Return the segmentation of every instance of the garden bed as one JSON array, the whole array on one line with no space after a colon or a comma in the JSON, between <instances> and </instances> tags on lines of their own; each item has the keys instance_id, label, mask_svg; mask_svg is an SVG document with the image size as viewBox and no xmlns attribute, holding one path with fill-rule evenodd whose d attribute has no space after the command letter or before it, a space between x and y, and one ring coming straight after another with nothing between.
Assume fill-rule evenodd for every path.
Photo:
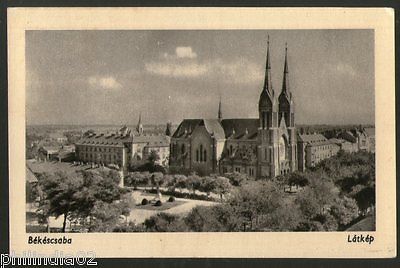
<instances>
[{"instance_id":1,"label":"garden bed","mask_svg":"<svg viewBox=\"0 0 400 268\"><path fill-rule=\"evenodd\" d=\"M161 211L169 209L183 204L187 202L179 200L177 200L173 201L175 202L166 202L168 201L163 202L161 206L156 206L155 203L150 203L145 205L139 204L135 206L135 208L140 209L150 210L154 210Z\"/></svg>"}]
</instances>

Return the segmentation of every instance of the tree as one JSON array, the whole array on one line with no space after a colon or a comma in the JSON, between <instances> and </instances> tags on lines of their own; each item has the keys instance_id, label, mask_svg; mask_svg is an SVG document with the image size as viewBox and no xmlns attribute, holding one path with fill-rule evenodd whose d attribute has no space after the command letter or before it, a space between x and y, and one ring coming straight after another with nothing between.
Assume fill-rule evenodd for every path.
<instances>
[{"instance_id":1,"label":"tree","mask_svg":"<svg viewBox=\"0 0 400 268\"><path fill-rule=\"evenodd\" d=\"M344 226L348 225L349 224L355 219L358 217L359 211L357 204L357 202L353 199L345 196L342 198L338 198L335 200L335 204L331 207L331 209L330 213L336 218L339 225Z\"/></svg>"},{"instance_id":2,"label":"tree","mask_svg":"<svg viewBox=\"0 0 400 268\"><path fill-rule=\"evenodd\" d=\"M159 172L156 172L151 175L151 181L152 185L156 187L157 191L157 195L160 196L160 187L163 183L164 176L163 174Z\"/></svg>"},{"instance_id":3,"label":"tree","mask_svg":"<svg viewBox=\"0 0 400 268\"><path fill-rule=\"evenodd\" d=\"M235 231L239 230L240 226L234 211L231 206L223 205L218 205L210 207L202 206L198 206L192 209L189 213L184 220L187 227L190 231L201 232L222 232Z\"/></svg>"},{"instance_id":4,"label":"tree","mask_svg":"<svg viewBox=\"0 0 400 268\"><path fill-rule=\"evenodd\" d=\"M157 232L162 232L181 231L181 232L185 231L184 226L181 222L180 217L176 215L165 213L159 213L156 215L154 215L144 221L144 226L146 227L146 231Z\"/></svg>"},{"instance_id":5,"label":"tree","mask_svg":"<svg viewBox=\"0 0 400 268\"><path fill-rule=\"evenodd\" d=\"M283 192L279 189L277 185L272 182L255 181L242 186L237 190L229 200L229 204L238 214L244 224L248 223L250 225L250 229L257 229L257 224L261 221L265 222L261 225L265 228L272 228L266 217L280 208L283 204ZM245 231L245 224L244 229Z\"/></svg>"},{"instance_id":6,"label":"tree","mask_svg":"<svg viewBox=\"0 0 400 268\"><path fill-rule=\"evenodd\" d=\"M157 163L156 162L160 160L159 154L154 150L152 150L149 155L148 160L153 166Z\"/></svg>"},{"instance_id":7,"label":"tree","mask_svg":"<svg viewBox=\"0 0 400 268\"><path fill-rule=\"evenodd\" d=\"M302 187L303 187L309 184L309 182L305 175L303 173L297 172L292 172L294 173L290 173L288 177L288 183L290 186L291 189L293 187L291 186ZM292 191L292 189L289 190Z\"/></svg>"},{"instance_id":8,"label":"tree","mask_svg":"<svg viewBox=\"0 0 400 268\"><path fill-rule=\"evenodd\" d=\"M175 181L176 182L175 187L179 189L183 189L187 187L186 181L187 183L187 177L185 175L181 175L177 174L178 175L174 175Z\"/></svg>"},{"instance_id":9,"label":"tree","mask_svg":"<svg viewBox=\"0 0 400 268\"><path fill-rule=\"evenodd\" d=\"M228 179L224 177L219 176L215 177L215 187L214 191L218 194L220 195L221 201L223 200L223 196L229 192L231 188L231 184L229 183L229 179Z\"/></svg>"},{"instance_id":10,"label":"tree","mask_svg":"<svg viewBox=\"0 0 400 268\"><path fill-rule=\"evenodd\" d=\"M214 177L206 176L201 178L200 189L200 191L206 192L208 197L209 196L211 192L215 191L216 186L216 182Z\"/></svg>"},{"instance_id":11,"label":"tree","mask_svg":"<svg viewBox=\"0 0 400 268\"><path fill-rule=\"evenodd\" d=\"M186 186L188 189L193 191L193 194L195 194L195 191L200 189L201 182L201 178L197 175L194 173L193 173L187 177Z\"/></svg>"},{"instance_id":12,"label":"tree","mask_svg":"<svg viewBox=\"0 0 400 268\"><path fill-rule=\"evenodd\" d=\"M249 177L245 174L237 172L232 172L234 173L227 173L223 175L228 178L231 184L231 185L236 186L241 186L243 182L248 181L249 179Z\"/></svg>"},{"instance_id":13,"label":"tree","mask_svg":"<svg viewBox=\"0 0 400 268\"><path fill-rule=\"evenodd\" d=\"M77 176L68 176L68 174L64 172L58 172L54 174L43 174L39 181L41 189L45 194L45 198L40 205L40 209L44 215L49 216L54 216L57 218L63 214L63 221L62 232L65 232L66 228L66 224L68 216L76 209L77 209L75 195L79 190L83 183L82 178Z\"/></svg>"},{"instance_id":14,"label":"tree","mask_svg":"<svg viewBox=\"0 0 400 268\"><path fill-rule=\"evenodd\" d=\"M51 175L46 174L39 180L41 188L44 194L44 198L40 206L40 208L46 216L64 216L62 231L65 232L67 218L74 220L80 221L85 224L89 217L89 222L94 219L110 220L107 218L102 218L97 215L100 208L105 208L110 206L106 213L110 212L112 217L112 212L117 210L111 206L114 202L121 199L121 195L126 191L118 186L119 178L118 172L112 170L103 172L89 171L83 171L70 174L59 172ZM93 225L89 223L89 228Z\"/></svg>"},{"instance_id":15,"label":"tree","mask_svg":"<svg viewBox=\"0 0 400 268\"><path fill-rule=\"evenodd\" d=\"M374 206L375 204L375 187L367 186L369 187L365 187L354 195L354 198L357 202L358 206L364 215L368 209L369 208Z\"/></svg>"}]
</instances>

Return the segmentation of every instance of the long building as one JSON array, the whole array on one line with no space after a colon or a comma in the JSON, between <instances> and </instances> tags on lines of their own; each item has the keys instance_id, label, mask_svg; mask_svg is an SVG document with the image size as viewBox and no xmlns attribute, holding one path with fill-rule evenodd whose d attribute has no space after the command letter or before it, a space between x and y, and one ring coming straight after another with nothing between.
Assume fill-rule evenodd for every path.
<instances>
[{"instance_id":1,"label":"long building","mask_svg":"<svg viewBox=\"0 0 400 268\"><path fill-rule=\"evenodd\" d=\"M148 135L144 134L140 115L138 124L135 132L124 126L115 132L107 133L102 133L86 132L83 136L75 145L76 159L86 163L93 163L105 165L116 165L125 172L130 165L141 164L147 161L152 151L154 151L159 157L158 164L163 165L168 165L170 136L162 135Z\"/></svg>"}]
</instances>

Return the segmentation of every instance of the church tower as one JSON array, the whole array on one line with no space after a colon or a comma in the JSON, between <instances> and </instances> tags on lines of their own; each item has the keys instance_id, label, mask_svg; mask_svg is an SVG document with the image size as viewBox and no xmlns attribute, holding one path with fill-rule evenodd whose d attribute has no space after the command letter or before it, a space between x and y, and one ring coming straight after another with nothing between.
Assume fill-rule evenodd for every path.
<instances>
[{"instance_id":1,"label":"church tower","mask_svg":"<svg viewBox=\"0 0 400 268\"><path fill-rule=\"evenodd\" d=\"M218 114L218 119L220 123L222 120L222 108L221 99L221 95L219 99Z\"/></svg>"},{"instance_id":2,"label":"church tower","mask_svg":"<svg viewBox=\"0 0 400 268\"><path fill-rule=\"evenodd\" d=\"M266 66L264 84L259 100L259 118L258 141L258 177L274 177L279 174L278 147L278 105L272 85L271 67L269 45L269 35L268 37L267 47Z\"/></svg>"},{"instance_id":3,"label":"church tower","mask_svg":"<svg viewBox=\"0 0 400 268\"><path fill-rule=\"evenodd\" d=\"M282 151L285 151L285 160L288 162L284 164L288 167L282 167L281 169L284 173L288 171L288 169L293 172L298 169L296 164L297 160L297 145L296 132L294 118L294 104L292 94L290 91L289 82L289 78L287 48L287 43L285 49L285 55L283 75L282 88L281 92L278 99L279 105L279 122L280 126L284 126L287 132L287 136L283 142L285 147Z\"/></svg>"},{"instance_id":4,"label":"church tower","mask_svg":"<svg viewBox=\"0 0 400 268\"><path fill-rule=\"evenodd\" d=\"M141 114L140 112L139 119L139 120L136 128L138 135L142 135L143 133L143 126L141 120Z\"/></svg>"}]
</instances>

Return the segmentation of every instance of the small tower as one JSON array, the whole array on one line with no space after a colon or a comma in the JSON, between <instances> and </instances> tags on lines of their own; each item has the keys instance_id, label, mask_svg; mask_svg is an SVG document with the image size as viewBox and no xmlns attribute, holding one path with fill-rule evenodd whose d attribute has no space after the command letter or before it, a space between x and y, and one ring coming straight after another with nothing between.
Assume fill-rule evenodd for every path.
<instances>
[{"instance_id":1,"label":"small tower","mask_svg":"<svg viewBox=\"0 0 400 268\"><path fill-rule=\"evenodd\" d=\"M169 137L173 136L172 135L172 123L170 122L168 122L166 126L166 128L165 135Z\"/></svg>"},{"instance_id":2,"label":"small tower","mask_svg":"<svg viewBox=\"0 0 400 268\"><path fill-rule=\"evenodd\" d=\"M218 114L218 119L221 123L222 119L222 108L221 99L221 95L219 99Z\"/></svg>"},{"instance_id":3,"label":"small tower","mask_svg":"<svg viewBox=\"0 0 400 268\"><path fill-rule=\"evenodd\" d=\"M136 130L137 130L138 134L141 135L143 134L143 126L141 120L141 114L140 112L139 119Z\"/></svg>"}]
</instances>

